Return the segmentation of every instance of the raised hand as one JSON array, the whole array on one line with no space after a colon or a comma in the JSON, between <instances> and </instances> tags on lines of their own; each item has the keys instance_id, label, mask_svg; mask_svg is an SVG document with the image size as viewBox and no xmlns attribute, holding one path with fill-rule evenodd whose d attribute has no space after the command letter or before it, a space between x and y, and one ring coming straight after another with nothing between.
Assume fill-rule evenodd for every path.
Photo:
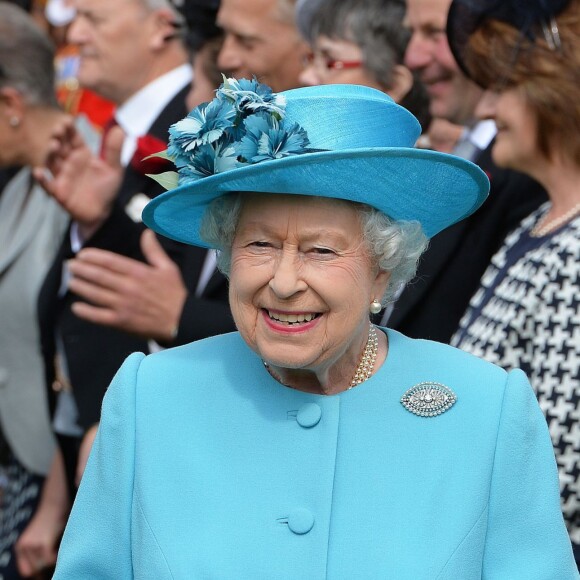
<instances>
[{"instance_id":1,"label":"raised hand","mask_svg":"<svg viewBox=\"0 0 580 580\"><path fill-rule=\"evenodd\" d=\"M68 118L55 128L49 146L45 166L35 168L34 175L47 192L55 198L78 224L83 238L88 239L96 232L109 215L123 176L123 168L120 162L120 154L125 134L118 125L108 131L104 145L102 158L93 154L75 128L74 119Z\"/></svg>"}]
</instances>

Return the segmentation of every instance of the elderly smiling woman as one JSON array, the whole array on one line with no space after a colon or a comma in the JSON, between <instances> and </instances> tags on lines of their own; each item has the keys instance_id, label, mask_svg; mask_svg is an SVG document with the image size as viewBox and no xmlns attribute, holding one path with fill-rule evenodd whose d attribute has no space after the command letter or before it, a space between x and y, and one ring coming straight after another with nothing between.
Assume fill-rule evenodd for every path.
<instances>
[{"instance_id":1,"label":"elderly smiling woman","mask_svg":"<svg viewBox=\"0 0 580 580\"><path fill-rule=\"evenodd\" d=\"M412 148L421 128L413 116L378 90L344 85L304 88L276 95L256 82L229 79L210 104L201 106L172 128L168 152L180 174L160 176L172 189L148 205L143 218L155 230L180 241L219 249L221 265L230 277L230 301L238 332L145 356L136 353L125 362L106 395L100 428L61 547L55 579L103 578L208 579L385 579L439 580L576 578L570 545L559 508L557 474L547 427L525 376L518 369L510 373L446 345L412 339L370 324L369 311L377 311L393 287L410 278L427 238L475 210L487 195L487 178L471 163L446 155Z\"/></svg>"}]
</instances>

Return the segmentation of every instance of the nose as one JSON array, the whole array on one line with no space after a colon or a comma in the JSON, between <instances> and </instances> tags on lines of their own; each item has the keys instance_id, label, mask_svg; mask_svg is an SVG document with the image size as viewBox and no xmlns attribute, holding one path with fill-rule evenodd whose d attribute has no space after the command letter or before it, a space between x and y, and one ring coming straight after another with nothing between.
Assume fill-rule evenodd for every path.
<instances>
[{"instance_id":1,"label":"nose","mask_svg":"<svg viewBox=\"0 0 580 580\"><path fill-rule=\"evenodd\" d=\"M66 36L67 40L70 44L81 45L85 41L86 33L86 26L83 24L81 16L77 15L70 24L67 31Z\"/></svg>"},{"instance_id":2,"label":"nose","mask_svg":"<svg viewBox=\"0 0 580 580\"><path fill-rule=\"evenodd\" d=\"M275 265L272 277L269 282L269 286L278 298L283 299L287 299L307 289L307 285L302 276L302 265L299 256L294 253L288 251L284 251Z\"/></svg>"},{"instance_id":3,"label":"nose","mask_svg":"<svg viewBox=\"0 0 580 580\"><path fill-rule=\"evenodd\" d=\"M476 107L475 114L477 118L482 119L494 119L496 112L496 106L499 94L490 90L486 90L483 94L481 98Z\"/></svg>"},{"instance_id":4,"label":"nose","mask_svg":"<svg viewBox=\"0 0 580 580\"><path fill-rule=\"evenodd\" d=\"M318 74L314 65L310 64L305 67L299 76L299 81L305 86L314 86L318 85L323 84L319 74Z\"/></svg>"},{"instance_id":5,"label":"nose","mask_svg":"<svg viewBox=\"0 0 580 580\"><path fill-rule=\"evenodd\" d=\"M417 32L413 32L405 52L404 61L405 66L413 71L425 68L432 61L432 48L426 39L422 39Z\"/></svg>"},{"instance_id":6,"label":"nose","mask_svg":"<svg viewBox=\"0 0 580 580\"><path fill-rule=\"evenodd\" d=\"M222 46L218 55L217 65L220 70L231 72L233 73L242 68L242 59L240 56L240 48L231 34L226 33Z\"/></svg>"}]
</instances>

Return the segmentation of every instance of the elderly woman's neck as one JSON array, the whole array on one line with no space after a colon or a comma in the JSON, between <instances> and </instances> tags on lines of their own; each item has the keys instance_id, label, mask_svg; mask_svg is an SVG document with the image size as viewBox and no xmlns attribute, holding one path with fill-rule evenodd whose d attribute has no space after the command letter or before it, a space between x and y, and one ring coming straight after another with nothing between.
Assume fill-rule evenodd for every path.
<instances>
[{"instance_id":1,"label":"elderly woman's neck","mask_svg":"<svg viewBox=\"0 0 580 580\"><path fill-rule=\"evenodd\" d=\"M387 338L383 331L376 330L376 348L372 348L372 339L367 340L356 356L346 357L338 364L316 370L292 369L277 367L264 363L269 373L279 382L285 386L304 392L328 396L335 395L364 383L365 377L359 383L355 379L355 374L364 367L361 363L363 357L372 357L372 362L366 378L370 378L382 365L386 358L388 350Z\"/></svg>"}]
</instances>

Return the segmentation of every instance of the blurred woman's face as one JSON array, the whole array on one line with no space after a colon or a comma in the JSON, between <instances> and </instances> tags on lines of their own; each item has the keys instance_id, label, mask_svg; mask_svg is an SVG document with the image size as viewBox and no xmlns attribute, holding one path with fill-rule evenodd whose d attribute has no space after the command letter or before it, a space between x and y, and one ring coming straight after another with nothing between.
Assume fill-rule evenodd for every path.
<instances>
[{"instance_id":1,"label":"blurred woman's face","mask_svg":"<svg viewBox=\"0 0 580 580\"><path fill-rule=\"evenodd\" d=\"M326 36L319 36L313 44L311 61L300 75L300 80L304 85L311 86L325 84L358 84L382 90L384 89L364 67L362 51L354 42L330 38Z\"/></svg>"},{"instance_id":2,"label":"blurred woman's face","mask_svg":"<svg viewBox=\"0 0 580 580\"><path fill-rule=\"evenodd\" d=\"M298 369L321 373L342 368L352 373L352 362L357 363L368 333L370 302L383 296L388 280L388 274L380 271L374 266L363 241L359 216L354 205L341 201L294 195L245 194L244 200L232 247L230 279L230 303L236 324L242 336L249 346L275 369Z\"/></svg>"},{"instance_id":3,"label":"blurred woman's face","mask_svg":"<svg viewBox=\"0 0 580 580\"><path fill-rule=\"evenodd\" d=\"M478 105L476 111L477 116L484 119L493 119L497 127L497 133L492 151L492 157L497 165L530 174L534 174L538 167L545 160L537 145L537 118L534 112L527 102L525 97L518 88L514 87L498 92L486 91Z\"/></svg>"}]
</instances>

